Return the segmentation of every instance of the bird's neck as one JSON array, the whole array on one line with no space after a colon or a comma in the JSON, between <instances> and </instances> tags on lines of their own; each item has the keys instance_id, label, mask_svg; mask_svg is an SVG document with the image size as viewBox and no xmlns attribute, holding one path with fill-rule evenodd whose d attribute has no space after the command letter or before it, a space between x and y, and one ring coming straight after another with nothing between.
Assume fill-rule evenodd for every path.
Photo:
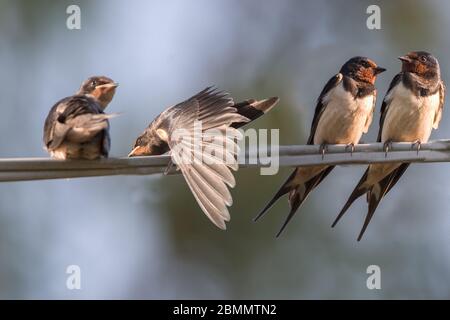
<instances>
[{"instance_id":1,"label":"bird's neck","mask_svg":"<svg viewBox=\"0 0 450 320\"><path fill-rule=\"evenodd\" d=\"M421 96L426 95L434 94L439 88L441 80L439 74L434 72L434 73L426 75L419 75L415 73L404 72L402 80L404 85L416 94Z\"/></svg>"},{"instance_id":2,"label":"bird's neck","mask_svg":"<svg viewBox=\"0 0 450 320\"><path fill-rule=\"evenodd\" d=\"M110 101L111 100L102 99L101 97L97 98L96 96L90 94L86 94L84 95L94 100L100 107L102 111L107 107Z\"/></svg>"}]
</instances>

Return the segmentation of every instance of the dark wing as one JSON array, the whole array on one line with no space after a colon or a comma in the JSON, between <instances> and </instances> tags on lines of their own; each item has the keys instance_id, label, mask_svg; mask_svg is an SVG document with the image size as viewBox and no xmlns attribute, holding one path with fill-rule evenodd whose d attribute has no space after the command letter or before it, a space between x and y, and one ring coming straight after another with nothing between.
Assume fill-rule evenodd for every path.
<instances>
[{"instance_id":1,"label":"dark wing","mask_svg":"<svg viewBox=\"0 0 450 320\"><path fill-rule=\"evenodd\" d=\"M436 129L438 128L440 121L442 117L443 107L444 107L445 99L446 87L443 81L441 80L439 87L439 106L433 122L433 128Z\"/></svg>"},{"instance_id":2,"label":"dark wing","mask_svg":"<svg viewBox=\"0 0 450 320\"><path fill-rule=\"evenodd\" d=\"M75 118L81 115L90 114L98 114L102 113L102 112L96 101L91 98L81 95L77 96L73 96L68 99L64 102L65 105L63 109L59 114L58 118L60 122L66 122L71 119Z\"/></svg>"},{"instance_id":3,"label":"dark wing","mask_svg":"<svg viewBox=\"0 0 450 320\"><path fill-rule=\"evenodd\" d=\"M267 99L261 100L257 100L251 99L235 104L233 107L237 109L237 113L247 118L251 121L255 120L261 116L268 112L278 103L279 99L278 97L272 97ZM231 126L235 128L238 128L248 123L249 122L239 122L237 123L233 123Z\"/></svg>"},{"instance_id":4,"label":"dark wing","mask_svg":"<svg viewBox=\"0 0 450 320\"><path fill-rule=\"evenodd\" d=\"M103 130L102 143L101 153L104 157L108 157L109 152L111 144L111 141L109 133L109 127Z\"/></svg>"},{"instance_id":5,"label":"dark wing","mask_svg":"<svg viewBox=\"0 0 450 320\"><path fill-rule=\"evenodd\" d=\"M320 95L317 101L314 117L312 122L310 134L308 139L307 144L311 145L314 144L314 136L321 116L327 105L324 99L330 90L334 88L342 81L343 77L342 73L339 73L333 77L327 82Z\"/></svg>"},{"instance_id":6,"label":"dark wing","mask_svg":"<svg viewBox=\"0 0 450 320\"><path fill-rule=\"evenodd\" d=\"M65 98L55 104L51 109L45 121L44 126L43 137L44 145L47 147L52 143L54 135L54 125L59 115L57 111L56 112L57 107L63 103L64 103Z\"/></svg>"},{"instance_id":7,"label":"dark wing","mask_svg":"<svg viewBox=\"0 0 450 320\"><path fill-rule=\"evenodd\" d=\"M235 128L229 127L233 123L241 123L250 121L245 117L238 114L233 106L234 102L227 93L217 92L211 88L207 88L186 101L173 107L173 120L167 130L162 129L156 130L158 135L169 143L171 159L181 170L188 185L202 210L215 225L222 229L226 228L225 221L229 221L230 217L227 207L232 204L232 198L227 186L234 187L235 181L230 169L238 170L237 155L238 150L236 138L240 138L241 134ZM202 128L197 127L200 122Z\"/></svg>"},{"instance_id":8,"label":"dark wing","mask_svg":"<svg viewBox=\"0 0 450 320\"><path fill-rule=\"evenodd\" d=\"M47 149L52 150L60 146L63 141L68 137L75 142L85 142L92 138L102 130L108 130L109 126L108 119L117 114L104 114L99 107L95 100L85 96L73 96L61 100L53 106L48 115L44 127L44 142ZM108 136L104 135L105 139ZM103 145L106 147L107 143Z\"/></svg>"},{"instance_id":9,"label":"dark wing","mask_svg":"<svg viewBox=\"0 0 450 320\"><path fill-rule=\"evenodd\" d=\"M377 142L381 142L382 131L385 117L387 113L391 100L391 94L394 87L400 83L402 79L403 73L398 73L393 79L391 82L387 92L383 100L383 101L380 112L381 112L379 124L379 131L378 135Z\"/></svg>"}]
</instances>

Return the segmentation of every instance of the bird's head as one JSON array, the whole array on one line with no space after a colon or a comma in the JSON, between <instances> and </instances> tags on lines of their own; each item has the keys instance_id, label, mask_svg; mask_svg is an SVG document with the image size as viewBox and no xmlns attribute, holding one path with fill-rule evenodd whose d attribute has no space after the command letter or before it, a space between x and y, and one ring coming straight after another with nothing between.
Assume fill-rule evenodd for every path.
<instances>
[{"instance_id":1,"label":"bird's head","mask_svg":"<svg viewBox=\"0 0 450 320\"><path fill-rule=\"evenodd\" d=\"M387 69L377 66L377 64L371 60L365 57L361 57L357 56L359 57L354 57L347 61L342 67L340 71L344 75L349 77L357 81L365 82L367 83L374 84L376 79L377 75L385 71Z\"/></svg>"},{"instance_id":2,"label":"bird's head","mask_svg":"<svg viewBox=\"0 0 450 320\"><path fill-rule=\"evenodd\" d=\"M158 130L162 129L158 129L155 131L148 127L136 140L132 150L128 155L128 157L142 156L159 155L163 154L169 151L169 147L167 143L161 139Z\"/></svg>"},{"instance_id":3,"label":"bird's head","mask_svg":"<svg viewBox=\"0 0 450 320\"><path fill-rule=\"evenodd\" d=\"M103 76L93 76L84 81L81 86L77 94L89 95L96 99L102 108L104 110L114 97L115 91L118 86L118 84L111 79Z\"/></svg>"},{"instance_id":4,"label":"bird's head","mask_svg":"<svg viewBox=\"0 0 450 320\"><path fill-rule=\"evenodd\" d=\"M402 71L416 74L420 76L428 79L438 77L440 76L440 69L438 61L433 55L427 52L421 51L414 51L399 57L402 63Z\"/></svg>"}]
</instances>

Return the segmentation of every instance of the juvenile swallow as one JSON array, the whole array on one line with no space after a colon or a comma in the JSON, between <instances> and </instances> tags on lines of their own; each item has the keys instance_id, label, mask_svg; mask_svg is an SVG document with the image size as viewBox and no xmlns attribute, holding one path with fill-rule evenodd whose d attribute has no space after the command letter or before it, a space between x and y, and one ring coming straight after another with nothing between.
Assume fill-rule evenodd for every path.
<instances>
[{"instance_id":1,"label":"juvenile swallow","mask_svg":"<svg viewBox=\"0 0 450 320\"><path fill-rule=\"evenodd\" d=\"M51 109L45 121L43 138L46 150L50 153L51 157L58 159L86 159L90 160L108 156L110 147L109 124L108 119L118 114L105 114L104 110L113 98L116 88L119 85L107 77L99 76L95 76L84 81L76 94L72 96L64 98L56 103Z\"/></svg>"},{"instance_id":2,"label":"juvenile swallow","mask_svg":"<svg viewBox=\"0 0 450 320\"><path fill-rule=\"evenodd\" d=\"M375 83L377 75L386 70L378 66L371 60L364 57L354 57L347 61L341 68L339 73L331 78L324 87L318 99L307 145L315 144L320 146L322 157L328 144L346 144L353 150L354 145L358 143L363 133L367 132L372 120L376 99L376 92ZM319 185L324 178L331 172L334 166L325 165L306 167L297 167L288 178L275 195L254 220L258 220L280 197L287 194L291 210L276 236L280 235L291 219L312 190Z\"/></svg>"},{"instance_id":3,"label":"juvenile swallow","mask_svg":"<svg viewBox=\"0 0 450 320\"><path fill-rule=\"evenodd\" d=\"M156 117L137 139L129 156L136 156L159 155L169 152L172 160L179 168L199 205L208 218L219 228L226 229L225 221L229 221L230 217L227 206L232 206L232 198L227 186L235 187L235 178L229 169L238 170L236 155L237 149L236 138L240 136L237 129L271 110L280 99L274 97L259 101L252 99L236 104L228 93L222 92L209 87L200 92L187 100L169 108ZM200 141L181 139L175 137L181 130L185 131L183 137L195 136L195 122L201 122ZM185 157L195 161L184 161ZM204 150L209 150L208 155Z\"/></svg>"},{"instance_id":4,"label":"juvenile swallow","mask_svg":"<svg viewBox=\"0 0 450 320\"><path fill-rule=\"evenodd\" d=\"M417 52L411 52L404 56L399 57L402 63L402 69L393 79L382 104L379 130L377 142L384 142L384 150L388 151L392 142L412 142L419 152L421 143L427 142L433 129L437 129L442 115L445 96L445 86L440 76L440 69L438 61L434 56L426 52L421 51ZM392 188L397 182L408 167L410 163L370 164L366 171L347 201L332 226L334 227L354 201L362 195L367 194L368 210L365 221L358 237L358 241L360 241L375 211L381 200Z\"/></svg>"}]
</instances>

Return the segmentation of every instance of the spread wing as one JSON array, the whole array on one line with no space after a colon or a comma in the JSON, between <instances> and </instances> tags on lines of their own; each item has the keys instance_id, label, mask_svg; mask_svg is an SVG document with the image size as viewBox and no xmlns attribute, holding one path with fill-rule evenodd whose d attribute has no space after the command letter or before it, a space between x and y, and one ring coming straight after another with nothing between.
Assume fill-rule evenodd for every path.
<instances>
[{"instance_id":1,"label":"spread wing","mask_svg":"<svg viewBox=\"0 0 450 320\"><path fill-rule=\"evenodd\" d=\"M44 135L43 139L47 149L52 150L58 148L65 139L69 139L75 142L85 142L92 138L102 130L108 130L109 126L108 119L117 114L104 114L93 99L85 96L73 96L61 100L54 105L50 111L45 122L44 129ZM108 134L104 134L106 139ZM109 143L105 142L105 146Z\"/></svg>"},{"instance_id":2,"label":"spread wing","mask_svg":"<svg viewBox=\"0 0 450 320\"><path fill-rule=\"evenodd\" d=\"M173 107L175 119L167 130L157 131L159 136L168 140L172 160L181 170L188 185L202 210L215 225L222 229L226 228L225 221L229 221L230 217L227 206L232 205L232 198L227 186L234 187L235 181L230 169L238 170L237 156L238 148L236 139L241 139L241 134L237 129L229 127L232 123L249 121L249 119L237 113L232 99L227 93L217 92L211 88L207 88L191 98Z\"/></svg>"},{"instance_id":3,"label":"spread wing","mask_svg":"<svg viewBox=\"0 0 450 320\"><path fill-rule=\"evenodd\" d=\"M433 128L436 129L438 128L440 121L442 117L443 107L444 109L445 98L446 88L445 83L441 80L439 88L439 106L434 119L433 124Z\"/></svg>"},{"instance_id":4,"label":"spread wing","mask_svg":"<svg viewBox=\"0 0 450 320\"><path fill-rule=\"evenodd\" d=\"M399 84L402 79L403 73L398 73L393 79L391 82L387 92L383 100L380 113L381 112L379 124L379 131L378 135L377 142L381 142L382 130L384 122L385 117L388 111L389 106L391 102L391 94L394 87Z\"/></svg>"},{"instance_id":5,"label":"spread wing","mask_svg":"<svg viewBox=\"0 0 450 320\"><path fill-rule=\"evenodd\" d=\"M333 77L327 82L320 95L317 101L317 103L314 116L311 127L310 135L307 142L308 145L314 144L314 136L321 116L327 105L326 101L324 99L331 89L335 88L342 80L343 76L341 73L339 73Z\"/></svg>"}]
</instances>

